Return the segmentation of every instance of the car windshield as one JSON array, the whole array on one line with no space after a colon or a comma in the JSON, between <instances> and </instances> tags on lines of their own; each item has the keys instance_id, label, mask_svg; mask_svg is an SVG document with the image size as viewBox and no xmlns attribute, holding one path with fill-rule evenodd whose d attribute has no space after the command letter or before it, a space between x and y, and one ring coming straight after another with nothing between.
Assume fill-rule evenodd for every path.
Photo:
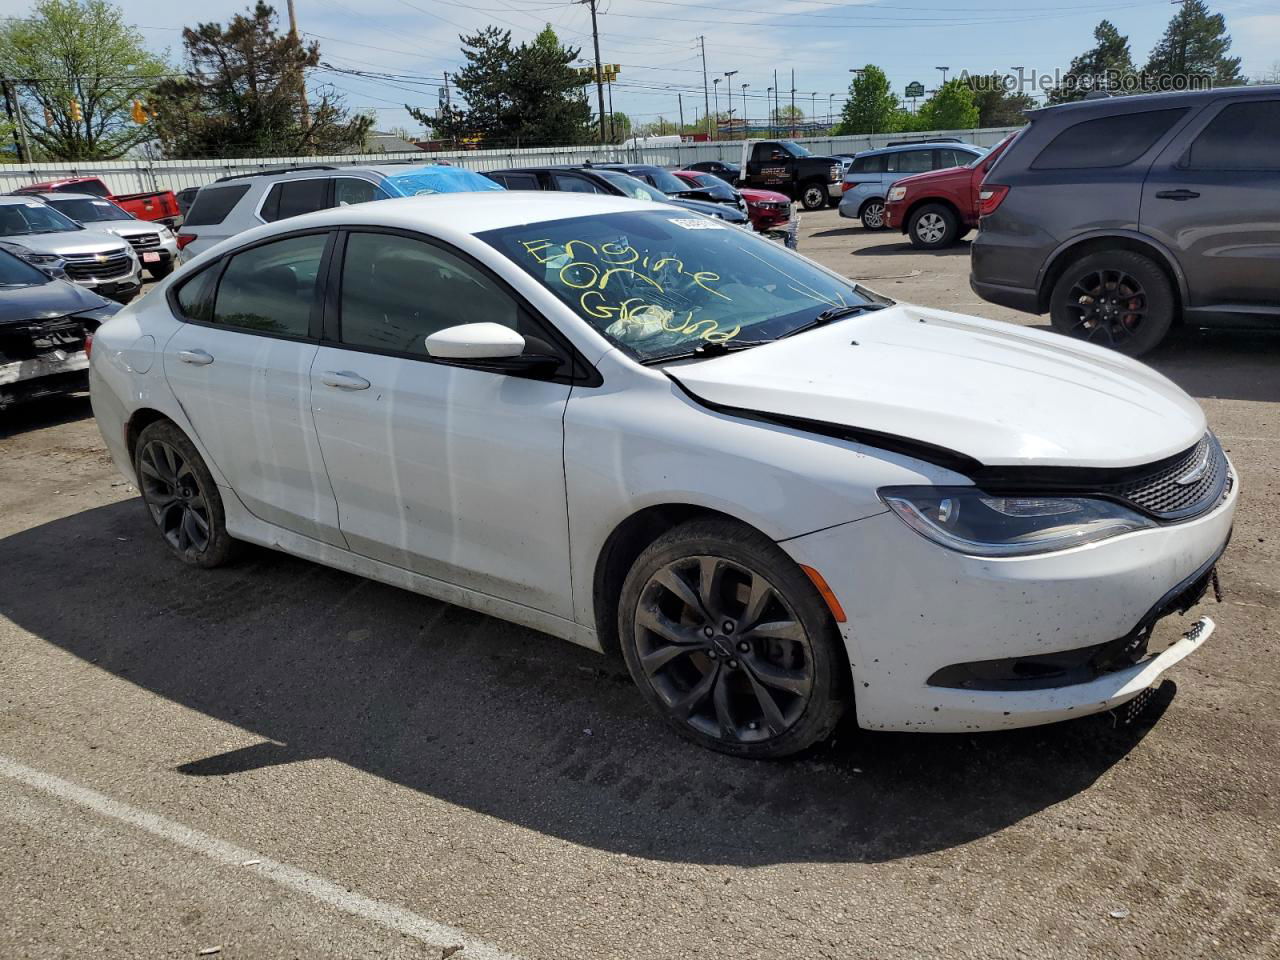
<instances>
[{"instance_id":1,"label":"car windshield","mask_svg":"<svg viewBox=\"0 0 1280 960\"><path fill-rule=\"evenodd\" d=\"M596 174L623 191L628 196L634 199L649 200L660 202L665 202L669 199L666 194L654 187L628 174L607 170L595 170Z\"/></svg>"},{"instance_id":2,"label":"car windshield","mask_svg":"<svg viewBox=\"0 0 1280 960\"><path fill-rule=\"evenodd\" d=\"M692 189L691 185L666 170L656 168L644 171L647 176L652 176L654 186L668 195L676 195L687 192Z\"/></svg>"},{"instance_id":3,"label":"car windshield","mask_svg":"<svg viewBox=\"0 0 1280 960\"><path fill-rule=\"evenodd\" d=\"M52 233L83 230L80 225L42 202L34 200L0 205L0 236L15 236Z\"/></svg>"},{"instance_id":4,"label":"car windshield","mask_svg":"<svg viewBox=\"0 0 1280 960\"><path fill-rule=\"evenodd\" d=\"M800 157L811 156L811 153L804 147L790 140L779 141L783 147L792 153L793 156Z\"/></svg>"},{"instance_id":5,"label":"car windshield","mask_svg":"<svg viewBox=\"0 0 1280 960\"><path fill-rule=\"evenodd\" d=\"M712 219L675 210L621 212L507 227L477 235L532 276L585 321L644 363L685 354L703 344L753 344L776 339L807 325L829 308L882 302L850 282L816 266L774 242Z\"/></svg>"},{"instance_id":6,"label":"car windshield","mask_svg":"<svg viewBox=\"0 0 1280 960\"><path fill-rule=\"evenodd\" d=\"M136 219L110 201L98 199L77 199L51 199L46 202L55 209L79 223L127 220Z\"/></svg>"},{"instance_id":7,"label":"car windshield","mask_svg":"<svg viewBox=\"0 0 1280 960\"><path fill-rule=\"evenodd\" d=\"M0 287L34 286L51 282L51 278L45 273L6 250L0 249Z\"/></svg>"}]
</instances>

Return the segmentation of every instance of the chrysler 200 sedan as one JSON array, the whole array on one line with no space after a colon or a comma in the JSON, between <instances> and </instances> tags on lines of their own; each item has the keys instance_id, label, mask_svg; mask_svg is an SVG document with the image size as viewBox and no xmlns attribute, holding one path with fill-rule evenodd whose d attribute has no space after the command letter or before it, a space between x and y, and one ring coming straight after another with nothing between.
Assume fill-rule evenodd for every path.
<instances>
[{"instance_id":1,"label":"chrysler 200 sedan","mask_svg":"<svg viewBox=\"0 0 1280 960\"><path fill-rule=\"evenodd\" d=\"M1116 353L1033 330L888 300L756 235L670 206L605 196L501 193L412 198L329 210L254 229L211 248L98 330L90 356L94 414L117 466L139 486L150 520L175 556L195 568L220 565L247 541L495 615L623 658L643 696L680 734L711 748L755 758L789 755L827 736L847 708L864 728L929 732L1028 726L1106 710L1134 701L1214 632L1207 616L1159 650L1152 624L1198 602L1228 541L1239 486L1198 405L1163 376Z\"/></svg>"}]
</instances>

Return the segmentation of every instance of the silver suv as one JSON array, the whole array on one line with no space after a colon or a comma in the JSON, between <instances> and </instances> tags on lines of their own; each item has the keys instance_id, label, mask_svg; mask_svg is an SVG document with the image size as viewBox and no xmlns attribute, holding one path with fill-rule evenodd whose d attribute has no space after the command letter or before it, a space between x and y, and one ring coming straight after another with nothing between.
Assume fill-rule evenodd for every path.
<instances>
[{"instance_id":1,"label":"silver suv","mask_svg":"<svg viewBox=\"0 0 1280 960\"><path fill-rule=\"evenodd\" d=\"M165 224L140 220L110 200L95 195L52 192L35 195L52 207L89 230L112 234L128 241L137 253L144 269L154 279L160 279L172 272L177 263L177 243L175 235Z\"/></svg>"},{"instance_id":2,"label":"silver suv","mask_svg":"<svg viewBox=\"0 0 1280 960\"><path fill-rule=\"evenodd\" d=\"M176 239L184 262L223 240L259 225L318 210L390 198L452 192L503 190L503 186L473 171L448 165L398 162L360 166L338 167L321 165L272 170L227 176L200 188Z\"/></svg>"},{"instance_id":3,"label":"silver suv","mask_svg":"<svg viewBox=\"0 0 1280 960\"><path fill-rule=\"evenodd\" d=\"M136 296L142 286L142 267L133 247L122 238L86 229L42 201L28 196L2 196L0 200L0 245L53 276L74 281L120 303L127 303Z\"/></svg>"}]
</instances>

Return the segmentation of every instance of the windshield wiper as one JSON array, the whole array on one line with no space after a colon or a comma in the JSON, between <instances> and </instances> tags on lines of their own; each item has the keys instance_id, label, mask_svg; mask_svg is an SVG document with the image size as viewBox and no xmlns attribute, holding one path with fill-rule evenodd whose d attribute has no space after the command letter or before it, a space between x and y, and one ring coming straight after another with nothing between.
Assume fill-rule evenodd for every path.
<instances>
[{"instance_id":1,"label":"windshield wiper","mask_svg":"<svg viewBox=\"0 0 1280 960\"><path fill-rule=\"evenodd\" d=\"M658 356L647 359L641 362L646 365L663 362L690 359L701 359L719 356L775 342L771 340L749 341L705 342L692 350Z\"/></svg>"},{"instance_id":2,"label":"windshield wiper","mask_svg":"<svg viewBox=\"0 0 1280 960\"><path fill-rule=\"evenodd\" d=\"M839 320L864 313L884 309L885 303L868 303L831 307L823 311L811 320L781 335L778 339L783 339L830 323Z\"/></svg>"}]
</instances>

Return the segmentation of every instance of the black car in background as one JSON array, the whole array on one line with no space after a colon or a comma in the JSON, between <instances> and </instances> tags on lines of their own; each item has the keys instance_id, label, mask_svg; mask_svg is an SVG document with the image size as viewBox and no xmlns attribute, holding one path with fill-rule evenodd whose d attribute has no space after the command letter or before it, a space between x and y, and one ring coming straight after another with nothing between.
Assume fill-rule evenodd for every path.
<instances>
[{"instance_id":1,"label":"black car in background","mask_svg":"<svg viewBox=\"0 0 1280 960\"><path fill-rule=\"evenodd\" d=\"M749 223L747 215L736 208L725 204L670 196L652 185L619 170L598 166L559 166L517 168L484 172L486 176L510 190L552 190L603 194L669 203L679 207L737 224Z\"/></svg>"},{"instance_id":2,"label":"black car in background","mask_svg":"<svg viewBox=\"0 0 1280 960\"><path fill-rule=\"evenodd\" d=\"M15 403L48 395L87 389L86 339L100 324L120 310L121 306L69 281L57 279L0 248L0 411Z\"/></svg>"},{"instance_id":3,"label":"black car in background","mask_svg":"<svg viewBox=\"0 0 1280 960\"><path fill-rule=\"evenodd\" d=\"M1029 125L1013 140L984 180L979 195L980 229L972 245L971 286L983 299L1032 313L1050 313L1055 330L1136 356L1154 348L1178 320L1197 325L1280 325L1280 86L1248 86L1214 90L1092 99L1031 111Z\"/></svg>"},{"instance_id":4,"label":"black car in background","mask_svg":"<svg viewBox=\"0 0 1280 960\"><path fill-rule=\"evenodd\" d=\"M606 163L588 165L593 169L612 170L627 174L656 188L672 199L693 200L711 202L721 202L711 189L694 186L677 177L671 171L656 165L646 164Z\"/></svg>"},{"instance_id":5,"label":"black car in background","mask_svg":"<svg viewBox=\"0 0 1280 960\"><path fill-rule=\"evenodd\" d=\"M709 161L700 161L687 165L684 169L710 173L718 177L731 185L736 185L740 174L739 164L715 160Z\"/></svg>"}]
</instances>

